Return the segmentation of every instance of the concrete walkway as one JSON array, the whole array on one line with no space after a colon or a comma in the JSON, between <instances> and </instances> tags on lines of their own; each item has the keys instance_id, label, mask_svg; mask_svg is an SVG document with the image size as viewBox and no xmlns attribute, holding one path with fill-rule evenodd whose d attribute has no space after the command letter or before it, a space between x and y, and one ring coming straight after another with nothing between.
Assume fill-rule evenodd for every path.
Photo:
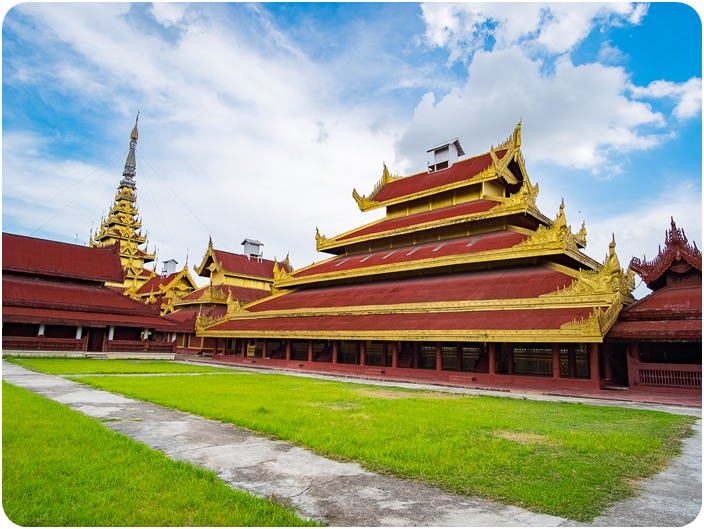
<instances>
[{"instance_id":1,"label":"concrete walkway","mask_svg":"<svg viewBox=\"0 0 704 529\"><path fill-rule=\"evenodd\" d=\"M267 440L240 428L87 387L60 377L35 373L3 361L2 368L3 380L57 401L96 419L112 419L104 425L163 452L173 459L184 460L211 470L232 487L249 491L263 497L272 497L292 506L304 517L326 522L330 526L364 527L376 526L519 526L524 527L579 526L576 522L474 498L454 495L413 482L370 473L356 464L335 462L284 442ZM683 526L693 521L700 512L702 487L702 436L700 419L696 426L696 436L685 440L683 455L666 471L643 483L641 495L616 505L590 525L595 526ZM690 414L701 418L701 408L669 407L654 407L663 411Z\"/></svg>"}]
</instances>

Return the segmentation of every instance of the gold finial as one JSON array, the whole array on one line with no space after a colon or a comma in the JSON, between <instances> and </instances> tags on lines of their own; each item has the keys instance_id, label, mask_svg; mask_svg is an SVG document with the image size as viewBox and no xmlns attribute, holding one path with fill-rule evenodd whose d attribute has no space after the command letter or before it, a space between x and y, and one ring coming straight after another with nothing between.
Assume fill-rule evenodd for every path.
<instances>
[{"instance_id":1,"label":"gold finial","mask_svg":"<svg viewBox=\"0 0 704 529\"><path fill-rule=\"evenodd\" d=\"M138 140L138 125L139 111L138 109L135 124L132 130L130 137L131 140Z\"/></svg>"}]
</instances>

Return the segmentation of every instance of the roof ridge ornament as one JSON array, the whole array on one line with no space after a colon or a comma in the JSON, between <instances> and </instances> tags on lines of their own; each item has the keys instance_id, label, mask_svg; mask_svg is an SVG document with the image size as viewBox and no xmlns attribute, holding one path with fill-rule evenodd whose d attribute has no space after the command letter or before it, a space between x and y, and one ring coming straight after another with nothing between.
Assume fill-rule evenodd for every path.
<instances>
[{"instance_id":1,"label":"roof ridge ornament","mask_svg":"<svg viewBox=\"0 0 704 529\"><path fill-rule=\"evenodd\" d=\"M654 259L648 262L645 256L641 259L633 257L629 265L630 269L638 273L649 288L651 284L658 280L670 267L674 261L684 261L701 272L702 270L702 252L697 248L696 243L690 244L683 229L677 227L673 217L671 217L671 228L665 232L665 245L664 250L660 244L658 248L658 253Z\"/></svg>"}]
</instances>

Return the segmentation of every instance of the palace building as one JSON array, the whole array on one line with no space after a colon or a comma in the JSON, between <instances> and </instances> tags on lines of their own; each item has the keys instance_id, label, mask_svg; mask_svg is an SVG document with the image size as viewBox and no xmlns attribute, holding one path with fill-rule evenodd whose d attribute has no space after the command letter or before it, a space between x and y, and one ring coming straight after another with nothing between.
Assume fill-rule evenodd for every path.
<instances>
[{"instance_id":1,"label":"palace building","mask_svg":"<svg viewBox=\"0 0 704 529\"><path fill-rule=\"evenodd\" d=\"M106 284L121 284L127 272L122 268L118 245L94 248L4 233L2 237L2 300L3 352L40 351L61 354L101 353L105 354L138 353L158 356L175 353L174 333L177 326L176 322L160 316L158 306L145 304L125 296Z\"/></svg>"},{"instance_id":2,"label":"palace building","mask_svg":"<svg viewBox=\"0 0 704 529\"><path fill-rule=\"evenodd\" d=\"M228 308L242 305L259 300L271 295L274 281L274 270L278 268L291 271L288 257L281 263L263 258L261 248L263 244L257 240L245 239L241 243L244 248L242 254L228 252L214 248L210 238L204 257L199 266L193 266L198 276L208 278L208 285L189 292L185 290L181 291L171 290L164 311L170 318L181 322L177 340L179 354L212 354L218 347L218 338L195 336L195 323L198 318L219 318L227 314Z\"/></svg>"},{"instance_id":3,"label":"palace building","mask_svg":"<svg viewBox=\"0 0 704 529\"><path fill-rule=\"evenodd\" d=\"M226 315L213 318L201 317L196 323L197 336L221 339L216 354L226 361L353 375L450 383L597 389L609 386L610 359L603 342L623 307L634 302L635 272L621 269L613 240L601 261L586 255L586 227L574 231L568 222L563 201L555 217L548 218L535 206L539 186L530 182L521 151L520 123L508 140L482 154L466 158L457 139L431 148L434 160L424 172L405 177L393 176L384 165L382 178L366 197L353 190L352 195L361 211L385 207L386 217L330 238L316 230L316 249L331 254L330 258L295 271L274 268L274 294L254 302L230 304Z\"/></svg>"}]
</instances>

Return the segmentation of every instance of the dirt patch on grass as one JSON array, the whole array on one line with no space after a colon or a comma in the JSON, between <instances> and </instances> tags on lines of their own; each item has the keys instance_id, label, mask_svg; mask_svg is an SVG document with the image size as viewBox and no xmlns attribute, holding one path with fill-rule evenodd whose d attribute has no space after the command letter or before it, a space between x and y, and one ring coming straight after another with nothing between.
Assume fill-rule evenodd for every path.
<instances>
[{"instance_id":1,"label":"dirt patch on grass","mask_svg":"<svg viewBox=\"0 0 704 529\"><path fill-rule=\"evenodd\" d=\"M450 399L458 398L456 395L431 392L420 392L418 391L408 392L387 390L365 389L367 388L358 390L358 392L366 396L389 399L416 398Z\"/></svg>"},{"instance_id":2,"label":"dirt patch on grass","mask_svg":"<svg viewBox=\"0 0 704 529\"><path fill-rule=\"evenodd\" d=\"M495 436L498 437L523 444L530 445L536 444L551 445L558 444L543 435L522 432L502 431L493 432Z\"/></svg>"},{"instance_id":3,"label":"dirt patch on grass","mask_svg":"<svg viewBox=\"0 0 704 529\"><path fill-rule=\"evenodd\" d=\"M312 407L323 407L332 410L342 411L347 410L355 409L360 407L358 403L342 401L336 401L338 402L328 403L316 402L308 403L306 404Z\"/></svg>"}]
</instances>

